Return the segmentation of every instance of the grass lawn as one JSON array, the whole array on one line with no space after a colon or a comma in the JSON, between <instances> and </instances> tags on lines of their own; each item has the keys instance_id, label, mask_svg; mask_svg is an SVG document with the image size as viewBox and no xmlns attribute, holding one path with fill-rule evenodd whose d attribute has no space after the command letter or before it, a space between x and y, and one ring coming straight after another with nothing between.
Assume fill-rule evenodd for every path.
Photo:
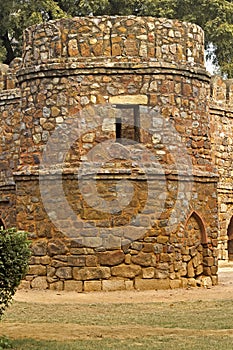
<instances>
[{"instance_id":1,"label":"grass lawn","mask_svg":"<svg viewBox=\"0 0 233 350\"><path fill-rule=\"evenodd\" d=\"M181 350L197 350L233 350L233 309L231 300L210 300L212 301L167 302L111 304L107 303L85 304L52 304L14 302L7 311L2 321L0 334L5 335L12 339L12 349L55 350L101 350L109 349L120 350L132 349Z\"/></svg>"}]
</instances>

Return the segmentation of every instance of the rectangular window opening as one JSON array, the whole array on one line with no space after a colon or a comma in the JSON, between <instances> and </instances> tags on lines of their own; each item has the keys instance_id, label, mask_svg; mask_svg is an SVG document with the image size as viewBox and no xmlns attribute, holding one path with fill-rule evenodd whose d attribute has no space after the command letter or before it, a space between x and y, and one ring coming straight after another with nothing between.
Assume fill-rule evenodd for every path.
<instances>
[{"instance_id":1,"label":"rectangular window opening","mask_svg":"<svg viewBox=\"0 0 233 350\"><path fill-rule=\"evenodd\" d=\"M140 142L140 106L138 105L115 105L116 108L120 110L120 113L121 117L117 117L116 120L115 127L115 131L117 142L118 142L125 144L129 144L131 139L131 141Z\"/></svg>"}]
</instances>

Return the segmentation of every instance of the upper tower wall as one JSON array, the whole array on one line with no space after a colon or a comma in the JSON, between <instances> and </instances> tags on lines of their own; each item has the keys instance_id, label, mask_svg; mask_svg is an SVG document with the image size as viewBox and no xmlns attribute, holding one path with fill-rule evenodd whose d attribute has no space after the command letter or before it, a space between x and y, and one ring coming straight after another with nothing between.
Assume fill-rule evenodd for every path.
<instances>
[{"instance_id":1,"label":"upper tower wall","mask_svg":"<svg viewBox=\"0 0 233 350\"><path fill-rule=\"evenodd\" d=\"M213 76L211 80L211 99L212 107L214 107L224 109L224 108L228 109L232 109L233 105L233 79L226 79L226 80L219 76Z\"/></svg>"},{"instance_id":2,"label":"upper tower wall","mask_svg":"<svg viewBox=\"0 0 233 350\"><path fill-rule=\"evenodd\" d=\"M182 63L187 65L204 67L204 34L202 29L198 26L194 24L161 18L127 16L129 17L107 16L100 17L91 17L56 20L30 27L24 32L23 67L30 67L39 64L43 64L72 59L72 62L78 61L87 64L94 61L107 63L113 62L124 64L128 62L137 63L149 63L157 62Z\"/></svg>"}]
</instances>

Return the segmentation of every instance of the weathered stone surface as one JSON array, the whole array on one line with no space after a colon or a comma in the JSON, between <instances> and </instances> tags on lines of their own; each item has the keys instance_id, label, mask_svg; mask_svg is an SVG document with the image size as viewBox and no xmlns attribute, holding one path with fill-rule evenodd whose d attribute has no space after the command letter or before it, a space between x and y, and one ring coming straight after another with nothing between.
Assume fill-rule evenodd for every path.
<instances>
[{"instance_id":1,"label":"weathered stone surface","mask_svg":"<svg viewBox=\"0 0 233 350\"><path fill-rule=\"evenodd\" d=\"M56 273L55 273L57 277L59 277L61 279L71 279L72 277L72 271L71 267L59 267L56 271Z\"/></svg>"},{"instance_id":2,"label":"weathered stone surface","mask_svg":"<svg viewBox=\"0 0 233 350\"><path fill-rule=\"evenodd\" d=\"M170 288L173 289L180 288L181 286L181 280L175 279L177 280L170 280Z\"/></svg>"},{"instance_id":3,"label":"weathered stone surface","mask_svg":"<svg viewBox=\"0 0 233 350\"><path fill-rule=\"evenodd\" d=\"M79 280L85 280L106 279L110 278L111 274L110 272L110 268L106 267L86 267L82 268L74 267L73 270L73 275L74 279Z\"/></svg>"},{"instance_id":4,"label":"weathered stone surface","mask_svg":"<svg viewBox=\"0 0 233 350\"><path fill-rule=\"evenodd\" d=\"M194 277L195 275L193 264L193 263L191 260L187 265L187 273L188 277Z\"/></svg>"},{"instance_id":5,"label":"weathered stone surface","mask_svg":"<svg viewBox=\"0 0 233 350\"><path fill-rule=\"evenodd\" d=\"M102 289L102 282L100 281L85 281L84 284L84 291L87 292L101 291Z\"/></svg>"},{"instance_id":6,"label":"weathered stone surface","mask_svg":"<svg viewBox=\"0 0 233 350\"><path fill-rule=\"evenodd\" d=\"M102 289L105 291L111 291L124 290L126 289L125 282L124 280L118 280L112 279L114 280L108 280L102 281Z\"/></svg>"},{"instance_id":7,"label":"weathered stone surface","mask_svg":"<svg viewBox=\"0 0 233 350\"><path fill-rule=\"evenodd\" d=\"M153 254L149 253L140 252L140 253L132 257L132 262L137 265L146 266L153 266L155 263Z\"/></svg>"},{"instance_id":8,"label":"weathered stone surface","mask_svg":"<svg viewBox=\"0 0 233 350\"><path fill-rule=\"evenodd\" d=\"M135 104L146 105L148 102L148 97L145 95L121 95L117 96L114 96L109 98L109 102L113 104Z\"/></svg>"},{"instance_id":9,"label":"weathered stone surface","mask_svg":"<svg viewBox=\"0 0 233 350\"><path fill-rule=\"evenodd\" d=\"M68 261L67 259L68 265L72 266L76 266L78 267L87 265L86 264L86 257L84 256L68 256Z\"/></svg>"},{"instance_id":10,"label":"weathered stone surface","mask_svg":"<svg viewBox=\"0 0 233 350\"><path fill-rule=\"evenodd\" d=\"M124 261L125 257L125 255L122 251L118 250L116 251L112 251L100 253L98 255L98 260L101 265L110 266L112 266L120 264Z\"/></svg>"},{"instance_id":11,"label":"weathered stone surface","mask_svg":"<svg viewBox=\"0 0 233 350\"><path fill-rule=\"evenodd\" d=\"M98 288L120 288L124 277L125 289L135 288L135 279L142 279L144 286L164 286L170 278L170 288L178 286L179 282L195 285L197 278L206 274L216 282L218 249L222 258L228 259L227 240L233 241L231 222L232 204L232 140L233 120L232 116L233 94L232 82L215 76L210 83L204 67L203 31L197 25L149 17L103 17L97 18L57 20L50 24L34 26L26 30L25 39L30 38L30 44L24 43L23 61L17 58L9 67L0 64L0 155L0 224L28 231L33 244L30 273L26 278L27 285L41 285L53 289L76 288L80 291ZM47 280L36 279L44 276L46 267ZM192 189L186 185L192 177ZM62 187L57 185L62 176ZM73 135L80 135L75 142ZM218 182L215 166L220 177ZM194 213L188 211L195 207Z\"/></svg>"},{"instance_id":12,"label":"weathered stone surface","mask_svg":"<svg viewBox=\"0 0 233 350\"><path fill-rule=\"evenodd\" d=\"M31 283L31 287L37 289L44 290L42 289L47 289L48 287L48 285L46 277L37 277L33 279Z\"/></svg>"},{"instance_id":13,"label":"weathered stone surface","mask_svg":"<svg viewBox=\"0 0 233 350\"><path fill-rule=\"evenodd\" d=\"M28 274L41 276L45 276L46 274L46 266L38 265L30 265L29 268Z\"/></svg>"},{"instance_id":14,"label":"weathered stone surface","mask_svg":"<svg viewBox=\"0 0 233 350\"><path fill-rule=\"evenodd\" d=\"M45 241L40 241L38 242L37 242L33 244L31 249L32 249L33 254L37 256L43 256L47 254L47 242Z\"/></svg>"},{"instance_id":15,"label":"weathered stone surface","mask_svg":"<svg viewBox=\"0 0 233 350\"><path fill-rule=\"evenodd\" d=\"M158 279L137 279L139 278L135 279L135 288L139 290L148 290L155 289L153 290L164 289L170 289L170 283L169 279L160 280Z\"/></svg>"},{"instance_id":16,"label":"weathered stone surface","mask_svg":"<svg viewBox=\"0 0 233 350\"><path fill-rule=\"evenodd\" d=\"M111 268L111 274L114 276L129 278L133 278L141 273L141 269L139 266L135 265L119 265Z\"/></svg>"},{"instance_id":17,"label":"weathered stone surface","mask_svg":"<svg viewBox=\"0 0 233 350\"><path fill-rule=\"evenodd\" d=\"M21 281L20 285L18 287L19 290L23 290L26 289L26 290L31 288L30 281L22 280L24 281Z\"/></svg>"},{"instance_id":18,"label":"weathered stone surface","mask_svg":"<svg viewBox=\"0 0 233 350\"><path fill-rule=\"evenodd\" d=\"M143 268L142 271L142 276L145 280L146 279L154 278L155 274L155 270L154 267L150 267L146 268Z\"/></svg>"},{"instance_id":19,"label":"weathered stone surface","mask_svg":"<svg viewBox=\"0 0 233 350\"><path fill-rule=\"evenodd\" d=\"M69 281L64 281L64 290L69 292L70 291L82 292L83 290L83 282L81 281L67 280Z\"/></svg>"},{"instance_id":20,"label":"weathered stone surface","mask_svg":"<svg viewBox=\"0 0 233 350\"><path fill-rule=\"evenodd\" d=\"M63 282L61 281L57 281L49 284L49 289L51 290L62 291L63 289Z\"/></svg>"},{"instance_id":21,"label":"weathered stone surface","mask_svg":"<svg viewBox=\"0 0 233 350\"><path fill-rule=\"evenodd\" d=\"M57 239L52 239L48 244L48 254L51 256L59 254L64 254L68 251L66 246L61 240Z\"/></svg>"}]
</instances>

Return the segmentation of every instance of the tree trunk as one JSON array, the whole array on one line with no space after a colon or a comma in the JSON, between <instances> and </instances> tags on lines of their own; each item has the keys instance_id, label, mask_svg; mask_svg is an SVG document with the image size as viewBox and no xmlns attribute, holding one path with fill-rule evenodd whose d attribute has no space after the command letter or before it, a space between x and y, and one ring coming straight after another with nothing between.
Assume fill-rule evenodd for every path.
<instances>
[{"instance_id":1,"label":"tree trunk","mask_svg":"<svg viewBox=\"0 0 233 350\"><path fill-rule=\"evenodd\" d=\"M4 62L4 63L9 65L11 62L15 57L15 55L12 47L11 42L9 38L8 32L5 33L5 34L0 37L7 52L5 61Z\"/></svg>"}]
</instances>

